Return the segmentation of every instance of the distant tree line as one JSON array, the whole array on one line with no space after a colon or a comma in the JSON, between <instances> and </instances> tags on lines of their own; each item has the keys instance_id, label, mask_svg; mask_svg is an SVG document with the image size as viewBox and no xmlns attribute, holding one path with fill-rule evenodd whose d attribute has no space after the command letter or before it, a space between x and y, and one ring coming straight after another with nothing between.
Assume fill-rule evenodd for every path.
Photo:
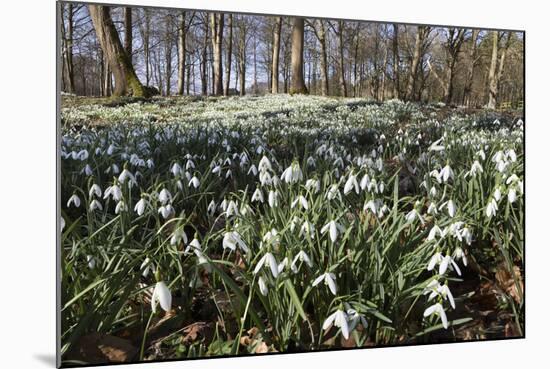
<instances>
[{"instance_id":1,"label":"distant tree line","mask_svg":"<svg viewBox=\"0 0 550 369\"><path fill-rule=\"evenodd\" d=\"M259 16L198 11L60 3L60 23L63 91L85 96L216 95L235 95L277 93L304 93L332 96L365 97L380 101L393 98L411 101L440 101L450 104L474 107L486 106L494 108L503 102L516 104L523 101L523 34L518 32L395 24L279 16Z\"/></svg>"}]
</instances>

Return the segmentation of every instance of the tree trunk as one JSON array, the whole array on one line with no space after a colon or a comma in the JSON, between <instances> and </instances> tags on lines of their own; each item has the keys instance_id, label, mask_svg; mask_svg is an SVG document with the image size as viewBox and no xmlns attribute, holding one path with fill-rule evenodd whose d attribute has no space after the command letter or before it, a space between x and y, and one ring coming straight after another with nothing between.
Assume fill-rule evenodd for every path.
<instances>
[{"instance_id":1,"label":"tree trunk","mask_svg":"<svg viewBox=\"0 0 550 369\"><path fill-rule=\"evenodd\" d=\"M63 37L65 41L65 50L64 54L65 58L65 76L64 80L65 84L65 89L70 93L75 93L74 73L73 56L73 29L74 25L73 18L73 4L69 3L67 5L67 32L65 33L64 21L63 16L63 6L61 12L62 22L61 27Z\"/></svg>"},{"instance_id":2,"label":"tree trunk","mask_svg":"<svg viewBox=\"0 0 550 369\"><path fill-rule=\"evenodd\" d=\"M135 72L130 59L126 53L121 43L117 32L110 15L110 10L108 6L92 5L88 5L90 15L99 41L104 54L113 72L115 79L115 87L114 96L121 96L127 94L134 96L145 96L146 92L138 78Z\"/></svg>"},{"instance_id":3,"label":"tree trunk","mask_svg":"<svg viewBox=\"0 0 550 369\"><path fill-rule=\"evenodd\" d=\"M304 82L303 69L304 34L304 19L296 16L293 20L292 35L292 42L291 51L292 49L291 60L292 74L290 92L291 94L300 93L307 94L308 92Z\"/></svg>"},{"instance_id":4,"label":"tree trunk","mask_svg":"<svg viewBox=\"0 0 550 369\"><path fill-rule=\"evenodd\" d=\"M165 63L166 85L166 89L165 96L171 96L172 59L172 45L173 47L172 40L173 42L172 36L173 32L172 31L172 18L170 14L166 18L166 23L165 46Z\"/></svg>"},{"instance_id":5,"label":"tree trunk","mask_svg":"<svg viewBox=\"0 0 550 369\"><path fill-rule=\"evenodd\" d=\"M225 78L224 95L228 97L230 85L231 68L231 64L233 35L233 15L229 13L228 18L228 23L227 25L229 34L227 40L227 51L225 65L226 66L225 71Z\"/></svg>"},{"instance_id":6,"label":"tree trunk","mask_svg":"<svg viewBox=\"0 0 550 369\"><path fill-rule=\"evenodd\" d=\"M318 28L318 37L321 48L321 67L322 89L322 95L325 96L329 94L328 73L327 47L326 44L326 34L324 25L323 20L317 20Z\"/></svg>"},{"instance_id":7,"label":"tree trunk","mask_svg":"<svg viewBox=\"0 0 550 369\"><path fill-rule=\"evenodd\" d=\"M182 11L180 15L180 19L178 33L178 91L178 95L183 95L184 93L185 80L186 66L186 31L185 26L186 12Z\"/></svg>"},{"instance_id":8,"label":"tree trunk","mask_svg":"<svg viewBox=\"0 0 550 369\"><path fill-rule=\"evenodd\" d=\"M425 38L427 34L427 28L424 26L418 26L415 40L415 44L413 58L411 64L411 68L407 85L406 96L406 100L412 100L414 97L414 89L416 81L417 76L418 68L422 54L422 46Z\"/></svg>"},{"instance_id":9,"label":"tree trunk","mask_svg":"<svg viewBox=\"0 0 550 369\"><path fill-rule=\"evenodd\" d=\"M273 37L272 63L271 74L272 74L271 87L271 92L275 94L278 93L279 77L279 62L280 44L280 40L282 24L282 17L276 17L274 30Z\"/></svg>"},{"instance_id":10,"label":"tree trunk","mask_svg":"<svg viewBox=\"0 0 550 369\"><path fill-rule=\"evenodd\" d=\"M201 61L201 94L205 97L208 93L208 81L207 74L208 62L207 58L208 44L208 21L205 16L204 27L204 38L202 50Z\"/></svg>"},{"instance_id":11,"label":"tree trunk","mask_svg":"<svg viewBox=\"0 0 550 369\"><path fill-rule=\"evenodd\" d=\"M498 31L492 31L491 35L493 40L492 45L492 52L491 61L488 80L489 86L489 99L487 105L488 108L492 109L496 109L496 100L498 91L497 74L498 46L499 42L499 38Z\"/></svg>"},{"instance_id":12,"label":"tree trunk","mask_svg":"<svg viewBox=\"0 0 550 369\"><path fill-rule=\"evenodd\" d=\"M393 58L393 98L401 98L400 90L399 71L399 56L398 41L399 29L397 24L393 24L392 50Z\"/></svg>"},{"instance_id":13,"label":"tree trunk","mask_svg":"<svg viewBox=\"0 0 550 369\"><path fill-rule=\"evenodd\" d=\"M342 96L347 97L347 88L345 78L344 55L344 44L343 40L344 30L344 22L339 20L338 25L338 38L339 60L339 75L340 91Z\"/></svg>"},{"instance_id":14,"label":"tree trunk","mask_svg":"<svg viewBox=\"0 0 550 369\"><path fill-rule=\"evenodd\" d=\"M133 39L132 16L132 7L124 7L124 49L132 62L132 46Z\"/></svg>"},{"instance_id":15,"label":"tree trunk","mask_svg":"<svg viewBox=\"0 0 550 369\"><path fill-rule=\"evenodd\" d=\"M469 50L468 51L469 61L468 67L465 86L463 100L463 104L469 107L471 106L471 98L473 82L474 73L476 61L477 39L479 34L479 30L472 30L472 37Z\"/></svg>"},{"instance_id":16,"label":"tree trunk","mask_svg":"<svg viewBox=\"0 0 550 369\"><path fill-rule=\"evenodd\" d=\"M223 70L222 61L222 43L223 39L224 17L223 13L212 13L210 16L211 27L212 31L212 41L213 63L213 95L222 95L223 93L222 68Z\"/></svg>"},{"instance_id":17,"label":"tree trunk","mask_svg":"<svg viewBox=\"0 0 550 369\"><path fill-rule=\"evenodd\" d=\"M257 76L258 78L257 71L257 41L255 36L254 35L253 48L253 94L258 94L258 81Z\"/></svg>"}]
</instances>

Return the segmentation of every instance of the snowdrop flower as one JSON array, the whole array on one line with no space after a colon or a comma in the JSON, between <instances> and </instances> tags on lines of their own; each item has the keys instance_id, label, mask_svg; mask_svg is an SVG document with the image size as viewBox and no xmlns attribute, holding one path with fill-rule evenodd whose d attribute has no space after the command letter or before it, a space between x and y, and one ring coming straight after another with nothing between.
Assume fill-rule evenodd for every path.
<instances>
[{"instance_id":1,"label":"snowdrop flower","mask_svg":"<svg viewBox=\"0 0 550 369\"><path fill-rule=\"evenodd\" d=\"M216 165L212 170L213 175L214 174L218 174L216 175L221 176L221 171L222 169L220 165Z\"/></svg>"},{"instance_id":2,"label":"snowdrop flower","mask_svg":"<svg viewBox=\"0 0 550 369\"><path fill-rule=\"evenodd\" d=\"M275 258L271 253L267 252L259 261L255 268L253 272L253 274L257 274L263 266L265 266L269 267L274 278L277 278L279 274L278 268L278 264Z\"/></svg>"},{"instance_id":3,"label":"snowdrop flower","mask_svg":"<svg viewBox=\"0 0 550 369\"><path fill-rule=\"evenodd\" d=\"M308 210L309 208L307 200L304 196L300 195L291 203L291 208L294 208L298 203L303 209Z\"/></svg>"},{"instance_id":4,"label":"snowdrop flower","mask_svg":"<svg viewBox=\"0 0 550 369\"><path fill-rule=\"evenodd\" d=\"M156 308L159 303L162 309L167 312L171 309L172 299L171 293L164 281L161 281L156 283L151 299L152 312L156 314Z\"/></svg>"},{"instance_id":5,"label":"snowdrop flower","mask_svg":"<svg viewBox=\"0 0 550 369\"><path fill-rule=\"evenodd\" d=\"M185 232L182 228L177 228L173 233L171 238L170 240L170 244L171 246L175 246L177 244L181 241L185 244L187 244L188 240L187 236Z\"/></svg>"},{"instance_id":6,"label":"snowdrop flower","mask_svg":"<svg viewBox=\"0 0 550 369\"><path fill-rule=\"evenodd\" d=\"M475 177L477 173L483 173L483 168L479 162L480 161L475 160L471 167L470 171L467 172L464 176L464 178L467 178L468 176Z\"/></svg>"},{"instance_id":7,"label":"snowdrop flower","mask_svg":"<svg viewBox=\"0 0 550 369\"><path fill-rule=\"evenodd\" d=\"M441 238L445 237L445 233L436 225L434 225L430 231L427 240L430 241L431 241L435 239L438 234L440 238Z\"/></svg>"},{"instance_id":8,"label":"snowdrop flower","mask_svg":"<svg viewBox=\"0 0 550 369\"><path fill-rule=\"evenodd\" d=\"M60 217L60 231L62 232L65 227L66 224L64 218L62 217Z\"/></svg>"},{"instance_id":9,"label":"snowdrop flower","mask_svg":"<svg viewBox=\"0 0 550 369\"><path fill-rule=\"evenodd\" d=\"M448 323L445 311L440 303L437 303L429 307L424 311L423 316L426 317L430 316L434 314L435 314L440 317L442 323L444 328L447 329L448 327Z\"/></svg>"},{"instance_id":10,"label":"snowdrop flower","mask_svg":"<svg viewBox=\"0 0 550 369\"><path fill-rule=\"evenodd\" d=\"M251 175L256 176L258 172L258 171L257 167L253 164L252 164L249 169L247 173L249 175Z\"/></svg>"},{"instance_id":11,"label":"snowdrop flower","mask_svg":"<svg viewBox=\"0 0 550 369\"><path fill-rule=\"evenodd\" d=\"M437 189L434 187L436 186L432 186L429 191L430 196L435 197L437 194Z\"/></svg>"},{"instance_id":12,"label":"snowdrop flower","mask_svg":"<svg viewBox=\"0 0 550 369\"><path fill-rule=\"evenodd\" d=\"M427 213L430 214L434 215L438 213L438 211L436 205L434 203L430 203L429 207L428 205Z\"/></svg>"},{"instance_id":13,"label":"snowdrop flower","mask_svg":"<svg viewBox=\"0 0 550 369\"><path fill-rule=\"evenodd\" d=\"M168 202L171 201L172 201L172 196L168 190L164 188L163 188L160 193L159 196L159 200L163 206L164 205Z\"/></svg>"},{"instance_id":14,"label":"snowdrop flower","mask_svg":"<svg viewBox=\"0 0 550 369\"><path fill-rule=\"evenodd\" d=\"M115 184L111 185L113 186L110 186L105 190L104 195L104 199L106 199L110 196L112 197L114 201L120 201L122 198L122 192L119 186Z\"/></svg>"},{"instance_id":15,"label":"snowdrop flower","mask_svg":"<svg viewBox=\"0 0 550 369\"><path fill-rule=\"evenodd\" d=\"M208 206L207 211L210 215L211 216L213 216L215 212L216 208L216 204L213 199L211 201Z\"/></svg>"},{"instance_id":16,"label":"snowdrop flower","mask_svg":"<svg viewBox=\"0 0 550 369\"><path fill-rule=\"evenodd\" d=\"M348 318L346 314L343 310L338 309L338 310L329 316L324 322L322 327L326 331L333 323L336 327L340 327L342 334L345 339L349 339L349 332L350 330L348 324Z\"/></svg>"},{"instance_id":17,"label":"snowdrop flower","mask_svg":"<svg viewBox=\"0 0 550 369\"><path fill-rule=\"evenodd\" d=\"M360 182L360 187L363 191L364 190L368 187L369 187L370 183L370 179L368 175L369 174L365 174L362 178Z\"/></svg>"},{"instance_id":18,"label":"snowdrop flower","mask_svg":"<svg viewBox=\"0 0 550 369\"><path fill-rule=\"evenodd\" d=\"M91 199L94 195L98 197L101 197L102 193L102 191L100 187L96 184L94 183L91 187L89 191L89 196Z\"/></svg>"},{"instance_id":19,"label":"snowdrop flower","mask_svg":"<svg viewBox=\"0 0 550 369\"><path fill-rule=\"evenodd\" d=\"M239 211L238 206L236 202L232 200L230 200L225 211L225 213L226 217L230 217L234 215L237 215Z\"/></svg>"},{"instance_id":20,"label":"snowdrop flower","mask_svg":"<svg viewBox=\"0 0 550 369\"><path fill-rule=\"evenodd\" d=\"M268 196L268 203L271 208L277 207L279 203L278 198L278 192L276 191L270 190Z\"/></svg>"},{"instance_id":21,"label":"snowdrop flower","mask_svg":"<svg viewBox=\"0 0 550 369\"><path fill-rule=\"evenodd\" d=\"M440 252L436 252L430 259L428 264L427 269L429 271L433 270L436 264L440 264L442 262L443 258L442 254Z\"/></svg>"},{"instance_id":22,"label":"snowdrop flower","mask_svg":"<svg viewBox=\"0 0 550 369\"><path fill-rule=\"evenodd\" d=\"M128 209L126 203L122 200L118 202L115 208L115 214L118 214L123 211L127 211Z\"/></svg>"},{"instance_id":23,"label":"snowdrop flower","mask_svg":"<svg viewBox=\"0 0 550 369\"><path fill-rule=\"evenodd\" d=\"M91 255L87 255L86 257L89 269L94 269L96 265L96 261L94 257Z\"/></svg>"},{"instance_id":24,"label":"snowdrop flower","mask_svg":"<svg viewBox=\"0 0 550 369\"><path fill-rule=\"evenodd\" d=\"M464 266L467 266L467 258L462 248L458 247L454 250L452 257L455 259L461 258Z\"/></svg>"},{"instance_id":25,"label":"snowdrop flower","mask_svg":"<svg viewBox=\"0 0 550 369\"><path fill-rule=\"evenodd\" d=\"M142 197L136 204L134 208L134 210L138 215L139 216L143 215L145 209L147 205L148 204L146 200Z\"/></svg>"},{"instance_id":26,"label":"snowdrop flower","mask_svg":"<svg viewBox=\"0 0 550 369\"><path fill-rule=\"evenodd\" d=\"M256 188L256 189L252 196L251 200L252 202L256 202L258 201L262 203L264 202L264 199L262 191L258 188Z\"/></svg>"},{"instance_id":27,"label":"snowdrop flower","mask_svg":"<svg viewBox=\"0 0 550 369\"><path fill-rule=\"evenodd\" d=\"M175 210L170 203L166 205L164 205L159 208L158 211L162 216L165 219L169 218L171 215L175 214Z\"/></svg>"},{"instance_id":28,"label":"snowdrop flower","mask_svg":"<svg viewBox=\"0 0 550 369\"><path fill-rule=\"evenodd\" d=\"M269 170L272 171L272 166L270 160L265 156L263 156L259 163L258 168L258 169L260 172Z\"/></svg>"},{"instance_id":29,"label":"snowdrop flower","mask_svg":"<svg viewBox=\"0 0 550 369\"><path fill-rule=\"evenodd\" d=\"M417 206L421 206L420 205L419 201L416 201L414 207L411 211L407 213L405 217L407 222L410 223L411 223L417 218L420 220L421 224L424 224L424 220L416 208Z\"/></svg>"},{"instance_id":30,"label":"snowdrop flower","mask_svg":"<svg viewBox=\"0 0 550 369\"><path fill-rule=\"evenodd\" d=\"M100 202L96 199L94 199L90 204L89 209L90 207L90 211L96 211L94 210L99 209L101 212L103 209L103 208Z\"/></svg>"},{"instance_id":31,"label":"snowdrop flower","mask_svg":"<svg viewBox=\"0 0 550 369\"><path fill-rule=\"evenodd\" d=\"M176 177L181 174L183 170L182 170L181 166L177 163L174 163L171 168L170 170L172 174Z\"/></svg>"},{"instance_id":32,"label":"snowdrop flower","mask_svg":"<svg viewBox=\"0 0 550 369\"><path fill-rule=\"evenodd\" d=\"M355 189L356 194L359 194L359 184L357 180L356 175L352 174L351 173L348 179L345 184L344 189L344 195L347 195L353 189Z\"/></svg>"},{"instance_id":33,"label":"snowdrop flower","mask_svg":"<svg viewBox=\"0 0 550 369\"><path fill-rule=\"evenodd\" d=\"M497 203L493 197L486 208L486 214L487 218L490 218L495 216L498 209L498 207Z\"/></svg>"},{"instance_id":34,"label":"snowdrop flower","mask_svg":"<svg viewBox=\"0 0 550 369\"><path fill-rule=\"evenodd\" d=\"M191 250L195 251L196 250L202 250L200 242L195 236L191 242L189 244L184 251L185 254L189 254Z\"/></svg>"},{"instance_id":35,"label":"snowdrop flower","mask_svg":"<svg viewBox=\"0 0 550 369\"><path fill-rule=\"evenodd\" d=\"M291 265L291 269L294 273L298 273L298 269L296 266L297 262L299 261L303 263L304 261L311 269L313 266L311 260L307 254L302 250L294 257L294 258Z\"/></svg>"},{"instance_id":36,"label":"snowdrop flower","mask_svg":"<svg viewBox=\"0 0 550 369\"><path fill-rule=\"evenodd\" d=\"M340 193L337 184L332 184L327 191L325 197L326 199L331 200L337 197L341 198L340 197Z\"/></svg>"},{"instance_id":37,"label":"snowdrop flower","mask_svg":"<svg viewBox=\"0 0 550 369\"><path fill-rule=\"evenodd\" d=\"M307 235L313 239L315 238L315 229L314 225L306 220L305 220L300 229L299 236L301 236L302 237Z\"/></svg>"},{"instance_id":38,"label":"snowdrop flower","mask_svg":"<svg viewBox=\"0 0 550 369\"><path fill-rule=\"evenodd\" d=\"M449 179L453 179L454 177L454 173L451 167L447 164L440 172L439 174L443 181L443 182L447 182Z\"/></svg>"},{"instance_id":39,"label":"snowdrop flower","mask_svg":"<svg viewBox=\"0 0 550 369\"><path fill-rule=\"evenodd\" d=\"M73 194L69 199L67 203L67 207L70 207L72 203L74 206L78 208L79 207L81 203L80 198L76 195L78 194Z\"/></svg>"},{"instance_id":40,"label":"snowdrop flower","mask_svg":"<svg viewBox=\"0 0 550 369\"><path fill-rule=\"evenodd\" d=\"M455 216L456 212L456 207L453 201L451 200L450 199L447 203L447 207L448 213L451 218Z\"/></svg>"},{"instance_id":41,"label":"snowdrop flower","mask_svg":"<svg viewBox=\"0 0 550 369\"><path fill-rule=\"evenodd\" d=\"M499 187L497 187L494 192L493 196L494 198L497 202L500 201L502 194Z\"/></svg>"},{"instance_id":42,"label":"snowdrop flower","mask_svg":"<svg viewBox=\"0 0 550 369\"><path fill-rule=\"evenodd\" d=\"M155 272L155 267L148 257L147 257L141 265L140 268L141 271L142 269L142 275L145 279L146 278L151 270L154 272Z\"/></svg>"},{"instance_id":43,"label":"snowdrop flower","mask_svg":"<svg viewBox=\"0 0 550 369\"><path fill-rule=\"evenodd\" d=\"M268 244L273 244L274 246L278 246L280 241L280 239L278 233L276 229L272 228L272 229L265 233L262 239L262 241Z\"/></svg>"},{"instance_id":44,"label":"snowdrop flower","mask_svg":"<svg viewBox=\"0 0 550 369\"><path fill-rule=\"evenodd\" d=\"M268 292L268 288L262 276L261 275L258 279L258 283L260 290L260 291L263 296L267 296Z\"/></svg>"},{"instance_id":45,"label":"snowdrop flower","mask_svg":"<svg viewBox=\"0 0 550 369\"><path fill-rule=\"evenodd\" d=\"M332 242L334 243L336 241L339 232L344 232L345 230L340 224L333 220L331 220L321 228L321 234L323 234L329 231L329 235Z\"/></svg>"},{"instance_id":46,"label":"snowdrop flower","mask_svg":"<svg viewBox=\"0 0 550 369\"><path fill-rule=\"evenodd\" d=\"M249 250L247 246L241 238L240 234L238 232L234 231L230 231L225 233L223 238L222 245L224 249L228 248L232 251L236 250L237 246L242 249L247 254Z\"/></svg>"},{"instance_id":47,"label":"snowdrop flower","mask_svg":"<svg viewBox=\"0 0 550 369\"><path fill-rule=\"evenodd\" d=\"M89 164L85 164L87 165L82 169L81 173L83 173L87 176L91 176L93 173L93 171L90 165Z\"/></svg>"},{"instance_id":48,"label":"snowdrop flower","mask_svg":"<svg viewBox=\"0 0 550 369\"><path fill-rule=\"evenodd\" d=\"M185 167L186 170L193 169L195 168L195 165L193 161L192 160L188 160Z\"/></svg>"},{"instance_id":49,"label":"snowdrop flower","mask_svg":"<svg viewBox=\"0 0 550 369\"><path fill-rule=\"evenodd\" d=\"M121 184L123 184L128 180L129 180L128 184L130 188L133 184L137 183L135 178L134 176L130 171L125 168L124 168L121 174L119 175L118 180Z\"/></svg>"},{"instance_id":50,"label":"snowdrop flower","mask_svg":"<svg viewBox=\"0 0 550 369\"><path fill-rule=\"evenodd\" d=\"M461 272L458 266L451 256L450 255L446 255L446 256L442 258L439 267L439 275L444 275L446 271L449 267L453 270L455 270L459 276L461 276Z\"/></svg>"},{"instance_id":51,"label":"snowdrop flower","mask_svg":"<svg viewBox=\"0 0 550 369\"><path fill-rule=\"evenodd\" d=\"M306 182L305 186L308 191L312 191L313 189L313 193L318 193L320 189L320 184L319 180L315 179L308 179Z\"/></svg>"},{"instance_id":52,"label":"snowdrop flower","mask_svg":"<svg viewBox=\"0 0 550 369\"><path fill-rule=\"evenodd\" d=\"M312 285L316 286L322 281L324 281L324 284L328 286L332 294L336 296L337 291L337 287L335 281L336 277L335 274L326 272L315 279Z\"/></svg>"},{"instance_id":53,"label":"snowdrop flower","mask_svg":"<svg viewBox=\"0 0 550 369\"><path fill-rule=\"evenodd\" d=\"M200 185L200 180L195 176L193 176L190 181L189 180L188 187L189 187L193 186L196 190Z\"/></svg>"},{"instance_id":54,"label":"snowdrop flower","mask_svg":"<svg viewBox=\"0 0 550 369\"><path fill-rule=\"evenodd\" d=\"M515 202L517 198L516 189L514 188L510 188L508 191L508 202L511 204Z\"/></svg>"},{"instance_id":55,"label":"snowdrop flower","mask_svg":"<svg viewBox=\"0 0 550 369\"><path fill-rule=\"evenodd\" d=\"M297 161L293 161L293 163L288 167L284 170L281 176L281 180L284 180L285 182L290 184L295 183L302 180L303 179L303 175L299 165Z\"/></svg>"}]
</instances>

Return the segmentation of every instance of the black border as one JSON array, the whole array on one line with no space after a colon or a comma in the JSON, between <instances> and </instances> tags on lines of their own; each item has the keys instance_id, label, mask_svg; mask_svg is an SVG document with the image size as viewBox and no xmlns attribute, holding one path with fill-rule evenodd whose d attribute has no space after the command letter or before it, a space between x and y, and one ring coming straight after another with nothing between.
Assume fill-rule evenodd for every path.
<instances>
[{"instance_id":1,"label":"black border","mask_svg":"<svg viewBox=\"0 0 550 369\"><path fill-rule=\"evenodd\" d=\"M527 207L526 182L526 130L525 126L526 114L526 31L517 29L493 28L487 28L438 24L382 21L359 19L323 17L295 14L281 14L263 13L180 7L159 6L87 1L56 0L55 4L56 8L56 38L55 42L56 48L56 149L55 157L56 163L56 303L56 368L65 368L97 367L157 363L234 358L254 358L262 356L302 354L317 354L327 352L342 352L352 350L363 350L417 346L478 343L517 340L526 339L526 303L527 277L526 266L526 211ZM115 7L123 7L172 10L180 10L199 11L217 13L226 13L255 16L278 16L291 17L298 16L313 19L338 20L382 24L391 24L396 23L400 25L421 26L448 27L489 31L509 31L523 34L523 40L523 159L524 199L523 222L523 262L524 284L522 313L524 318L523 334L521 336L483 339L476 339L465 341L414 343L383 345L368 347L333 348L292 352L273 352L257 354L217 355L219 356L153 360L146 360L116 363L62 365L61 358L61 242L60 222L61 210L60 178L61 158L59 154L61 149L61 73L60 14L61 4L70 4L84 5L101 5Z\"/></svg>"}]
</instances>

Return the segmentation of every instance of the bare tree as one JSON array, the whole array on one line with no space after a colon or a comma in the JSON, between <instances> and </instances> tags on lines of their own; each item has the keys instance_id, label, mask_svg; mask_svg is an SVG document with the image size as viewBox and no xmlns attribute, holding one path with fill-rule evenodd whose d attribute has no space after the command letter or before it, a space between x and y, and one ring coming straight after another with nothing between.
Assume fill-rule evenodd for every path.
<instances>
[{"instance_id":1,"label":"bare tree","mask_svg":"<svg viewBox=\"0 0 550 369\"><path fill-rule=\"evenodd\" d=\"M465 35L465 29L448 28L447 33L447 40L445 44L446 56L446 79L444 97L445 95L445 103L449 105L452 101L453 95L453 80L458 59L462 44L463 44Z\"/></svg>"},{"instance_id":2,"label":"bare tree","mask_svg":"<svg viewBox=\"0 0 550 369\"><path fill-rule=\"evenodd\" d=\"M428 35L431 30L430 27L424 26L417 26L417 30L415 40L414 52L409 73L409 75L406 92L406 99L411 101L414 97L414 90L418 72L418 66L422 57L422 46L425 39Z\"/></svg>"},{"instance_id":3,"label":"bare tree","mask_svg":"<svg viewBox=\"0 0 550 369\"><path fill-rule=\"evenodd\" d=\"M399 26L394 23L393 25L392 46L393 66L392 64L393 70L393 98L401 98L400 88L399 73L399 61L400 63L399 54L399 47L398 42L399 30Z\"/></svg>"},{"instance_id":4,"label":"bare tree","mask_svg":"<svg viewBox=\"0 0 550 369\"><path fill-rule=\"evenodd\" d=\"M88 5L89 12L99 41L104 54L115 77L115 85L114 96L121 96L127 93L134 96L145 96L146 92L138 78L135 72L130 59L126 53L121 43L117 32L110 15L110 10L108 6L92 5Z\"/></svg>"},{"instance_id":5,"label":"bare tree","mask_svg":"<svg viewBox=\"0 0 550 369\"><path fill-rule=\"evenodd\" d=\"M224 22L224 13L212 13L210 17L211 26L212 32L212 40L213 62L213 95L222 95L223 93L222 59L222 53Z\"/></svg>"},{"instance_id":6,"label":"bare tree","mask_svg":"<svg viewBox=\"0 0 550 369\"><path fill-rule=\"evenodd\" d=\"M479 30L474 29L471 34L470 43L468 50L468 63L466 79L465 88L464 86L463 105L471 106L472 97L471 99L474 74L475 67L478 59L477 54L477 42L479 34Z\"/></svg>"},{"instance_id":7,"label":"bare tree","mask_svg":"<svg viewBox=\"0 0 550 369\"><path fill-rule=\"evenodd\" d=\"M492 31L492 53L488 79L489 87L489 98L487 106L488 108L495 109L497 103L499 84L502 74L507 53L511 42L512 32L500 33L497 31ZM500 42L502 37L506 37L505 44L503 47L499 47ZM499 59L499 51L500 53L500 62ZM497 62L498 64L498 70L497 67Z\"/></svg>"},{"instance_id":8,"label":"bare tree","mask_svg":"<svg viewBox=\"0 0 550 369\"><path fill-rule=\"evenodd\" d=\"M282 17L275 17L275 24L273 34L272 62L272 67L271 72L272 76L271 91L273 93L278 93L279 79L279 63L280 43L282 23Z\"/></svg>"},{"instance_id":9,"label":"bare tree","mask_svg":"<svg viewBox=\"0 0 550 369\"><path fill-rule=\"evenodd\" d=\"M229 93L229 91L231 72L231 58L232 54L233 32L233 15L229 13L228 18L228 23L227 25L229 33L227 39L227 51L225 65L226 66L225 73L225 81L224 94L226 97Z\"/></svg>"},{"instance_id":10,"label":"bare tree","mask_svg":"<svg viewBox=\"0 0 550 369\"><path fill-rule=\"evenodd\" d=\"M290 93L294 94L297 93L302 93L307 94L308 92L304 80L303 72L304 44L304 18L298 17L293 18L292 35L291 61L292 73Z\"/></svg>"},{"instance_id":11,"label":"bare tree","mask_svg":"<svg viewBox=\"0 0 550 369\"><path fill-rule=\"evenodd\" d=\"M185 80L186 62L186 25L185 27L186 19L186 12L182 11L179 16L178 39L178 95L183 95L184 93Z\"/></svg>"}]
</instances>

